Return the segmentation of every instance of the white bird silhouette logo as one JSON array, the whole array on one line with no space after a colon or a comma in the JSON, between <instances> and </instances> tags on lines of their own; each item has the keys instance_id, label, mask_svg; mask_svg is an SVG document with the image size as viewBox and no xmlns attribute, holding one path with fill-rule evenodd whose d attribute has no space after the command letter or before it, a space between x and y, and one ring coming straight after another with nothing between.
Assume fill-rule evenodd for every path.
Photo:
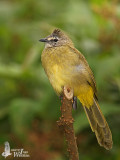
<instances>
[{"instance_id":1,"label":"white bird silhouette logo","mask_svg":"<svg viewBox=\"0 0 120 160\"><path fill-rule=\"evenodd\" d=\"M2 152L2 156L6 157L5 158L13 153L10 153L10 147L9 142L5 142L4 145L5 143L5 148L3 154Z\"/></svg>"}]
</instances>

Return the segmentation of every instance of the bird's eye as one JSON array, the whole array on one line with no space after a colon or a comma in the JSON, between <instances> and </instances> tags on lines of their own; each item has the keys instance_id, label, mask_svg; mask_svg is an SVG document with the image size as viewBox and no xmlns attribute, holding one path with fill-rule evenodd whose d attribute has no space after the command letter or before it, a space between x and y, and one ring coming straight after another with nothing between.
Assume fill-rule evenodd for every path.
<instances>
[{"instance_id":1,"label":"bird's eye","mask_svg":"<svg viewBox=\"0 0 120 160\"><path fill-rule=\"evenodd\" d=\"M56 38L55 37L54 42L57 42L59 40Z\"/></svg>"}]
</instances>

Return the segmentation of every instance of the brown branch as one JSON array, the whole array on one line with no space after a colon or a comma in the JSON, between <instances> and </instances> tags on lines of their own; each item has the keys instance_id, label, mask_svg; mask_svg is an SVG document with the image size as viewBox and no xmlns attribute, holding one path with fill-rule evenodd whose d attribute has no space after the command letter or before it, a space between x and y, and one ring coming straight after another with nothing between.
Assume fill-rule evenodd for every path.
<instances>
[{"instance_id":1,"label":"brown branch","mask_svg":"<svg viewBox=\"0 0 120 160\"><path fill-rule=\"evenodd\" d=\"M74 120L72 116L72 112L73 96L73 90L70 88L66 86L64 88L62 101L61 112L61 116L58 122L57 122L60 127L62 128L67 142L67 146L70 158L70 160L79 160L78 147L77 149L76 139L74 131L73 124Z\"/></svg>"}]
</instances>

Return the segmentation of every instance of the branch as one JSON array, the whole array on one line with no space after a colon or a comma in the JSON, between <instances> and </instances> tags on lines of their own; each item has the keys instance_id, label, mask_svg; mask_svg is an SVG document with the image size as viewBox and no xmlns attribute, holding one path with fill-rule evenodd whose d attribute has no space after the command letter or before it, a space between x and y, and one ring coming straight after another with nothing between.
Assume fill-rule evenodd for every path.
<instances>
[{"instance_id":1,"label":"branch","mask_svg":"<svg viewBox=\"0 0 120 160\"><path fill-rule=\"evenodd\" d=\"M67 146L70 158L70 160L79 160L78 147L77 149L76 139L73 126L74 118L73 120L72 113L73 97L73 90L70 88L66 86L64 86L63 96L61 110L61 116L58 122L57 122L60 127L62 127L67 142Z\"/></svg>"}]
</instances>

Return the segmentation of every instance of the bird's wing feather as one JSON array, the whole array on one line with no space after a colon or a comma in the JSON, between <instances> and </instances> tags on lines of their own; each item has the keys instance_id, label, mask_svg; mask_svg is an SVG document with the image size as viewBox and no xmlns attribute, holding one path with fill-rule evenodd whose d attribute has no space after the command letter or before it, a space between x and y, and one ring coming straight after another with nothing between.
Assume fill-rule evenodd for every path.
<instances>
[{"instance_id":1,"label":"bird's wing feather","mask_svg":"<svg viewBox=\"0 0 120 160\"><path fill-rule=\"evenodd\" d=\"M85 58L76 48L70 47L70 50L75 54L78 56L78 61L79 59L78 63L82 63L85 67L85 68L88 73L88 79L87 77L86 81L92 88L94 92L94 94L97 100L97 95L96 84L93 73L90 67Z\"/></svg>"}]
</instances>

